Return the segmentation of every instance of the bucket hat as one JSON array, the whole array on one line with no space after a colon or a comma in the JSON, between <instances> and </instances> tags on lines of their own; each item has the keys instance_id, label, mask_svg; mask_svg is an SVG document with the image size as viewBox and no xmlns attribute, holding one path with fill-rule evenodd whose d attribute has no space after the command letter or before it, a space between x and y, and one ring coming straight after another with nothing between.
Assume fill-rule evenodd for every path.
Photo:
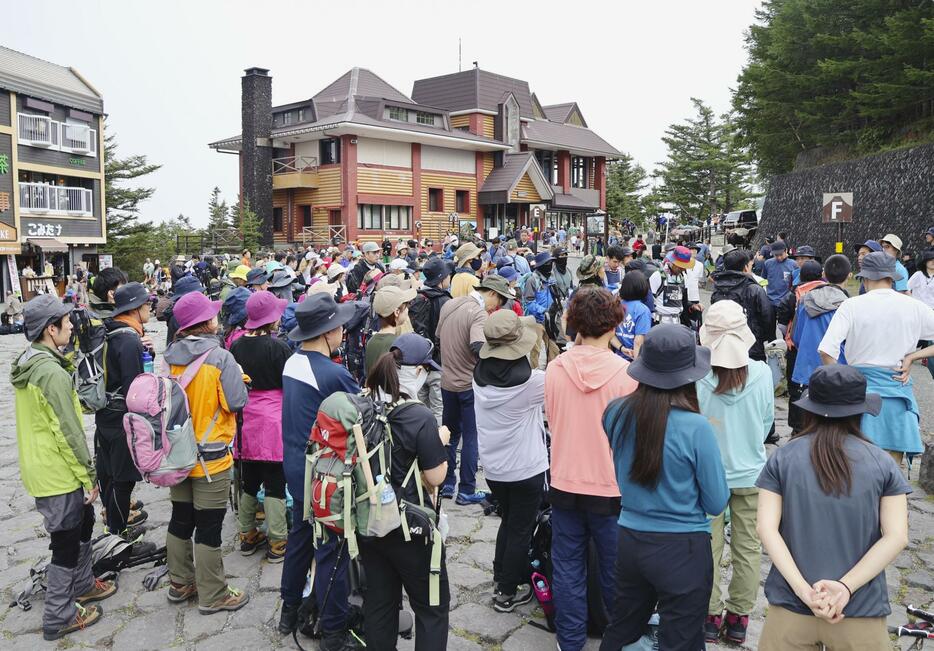
<instances>
[{"instance_id":1,"label":"bucket hat","mask_svg":"<svg viewBox=\"0 0 934 651\"><path fill-rule=\"evenodd\" d=\"M254 268L247 273L246 280L246 284L249 286L257 286L268 282L269 276L263 268Z\"/></svg>"},{"instance_id":2,"label":"bucket hat","mask_svg":"<svg viewBox=\"0 0 934 651\"><path fill-rule=\"evenodd\" d=\"M799 400L792 403L804 410L821 416L837 418L866 413L877 416L881 409L881 398L879 394L867 393L867 384L865 376L855 367L837 364L833 364L818 367L811 375L807 389Z\"/></svg>"},{"instance_id":3,"label":"bucket hat","mask_svg":"<svg viewBox=\"0 0 934 651\"><path fill-rule=\"evenodd\" d=\"M591 278L597 275L602 267L603 268L605 260L603 257L591 255L588 254L582 258L581 262L577 270L577 277L579 281Z\"/></svg>"},{"instance_id":4,"label":"bucket hat","mask_svg":"<svg viewBox=\"0 0 934 651\"><path fill-rule=\"evenodd\" d=\"M309 286L306 292L309 295L317 293L328 293L333 296L335 295L338 287L338 283L329 283L322 281L318 281Z\"/></svg>"},{"instance_id":5,"label":"bucket hat","mask_svg":"<svg viewBox=\"0 0 934 651\"><path fill-rule=\"evenodd\" d=\"M278 298L273 294L269 292L257 292L250 295L245 304L246 312L249 318L244 327L251 330L255 329L274 322L280 318L284 312L288 302L287 300Z\"/></svg>"},{"instance_id":6,"label":"bucket hat","mask_svg":"<svg viewBox=\"0 0 934 651\"><path fill-rule=\"evenodd\" d=\"M509 283L516 281L518 278L518 273L513 266L504 266L497 271L497 274L505 279Z\"/></svg>"},{"instance_id":7,"label":"bucket hat","mask_svg":"<svg viewBox=\"0 0 934 651\"><path fill-rule=\"evenodd\" d=\"M542 251L535 255L533 265L534 268L537 268L552 261L552 256L550 252L546 251Z\"/></svg>"},{"instance_id":8,"label":"bucket hat","mask_svg":"<svg viewBox=\"0 0 934 651\"><path fill-rule=\"evenodd\" d=\"M178 330L182 331L196 324L208 321L217 315L221 307L221 301L212 301L200 292L191 292L181 297L175 304L173 308L173 314L178 324Z\"/></svg>"},{"instance_id":9,"label":"bucket hat","mask_svg":"<svg viewBox=\"0 0 934 651\"><path fill-rule=\"evenodd\" d=\"M925 233L925 235L929 235L933 237L934 237L934 227L929 227ZM157 263L158 265L158 260Z\"/></svg>"},{"instance_id":10,"label":"bucket hat","mask_svg":"<svg viewBox=\"0 0 934 651\"><path fill-rule=\"evenodd\" d=\"M710 349L696 345L694 332L680 324L661 324L651 329L646 335L638 358L627 367L628 374L640 383L660 389L669 390L695 382L706 376L710 369Z\"/></svg>"},{"instance_id":11,"label":"bucket hat","mask_svg":"<svg viewBox=\"0 0 934 651\"><path fill-rule=\"evenodd\" d=\"M671 263L683 269L692 269L696 263L691 252L687 247L681 246L676 246L671 253Z\"/></svg>"},{"instance_id":12,"label":"bucket hat","mask_svg":"<svg viewBox=\"0 0 934 651\"><path fill-rule=\"evenodd\" d=\"M295 317L297 325L288 333L288 338L294 341L301 341L312 339L344 325L354 317L356 309L351 303L337 304L332 295L325 293L317 293L308 296L295 310Z\"/></svg>"},{"instance_id":13,"label":"bucket hat","mask_svg":"<svg viewBox=\"0 0 934 651\"><path fill-rule=\"evenodd\" d=\"M479 355L481 359L493 358L507 360L515 360L529 354L537 341L537 332L531 327L534 323L534 317L518 317L514 311L507 309L501 309L490 315L485 322L483 330L486 341L480 349Z\"/></svg>"},{"instance_id":14,"label":"bucket hat","mask_svg":"<svg viewBox=\"0 0 934 651\"><path fill-rule=\"evenodd\" d=\"M797 247L794 251L794 258L816 258L816 254L814 250L811 246L805 245Z\"/></svg>"},{"instance_id":15,"label":"bucket hat","mask_svg":"<svg viewBox=\"0 0 934 651\"><path fill-rule=\"evenodd\" d=\"M391 314L402 305L414 300L417 295L417 291L413 288L405 289L390 285L378 289L373 299L373 310L380 316L384 317Z\"/></svg>"},{"instance_id":16,"label":"bucket hat","mask_svg":"<svg viewBox=\"0 0 934 651\"><path fill-rule=\"evenodd\" d=\"M885 278L890 278L894 281L899 279L900 275L896 269L896 259L881 251L867 254L863 259L856 277L871 280L879 280Z\"/></svg>"},{"instance_id":17,"label":"bucket hat","mask_svg":"<svg viewBox=\"0 0 934 651\"><path fill-rule=\"evenodd\" d=\"M720 250L720 255L724 256L728 253L734 250L737 250L735 246L731 244L725 244Z\"/></svg>"},{"instance_id":18,"label":"bucket hat","mask_svg":"<svg viewBox=\"0 0 934 651\"><path fill-rule=\"evenodd\" d=\"M117 288L114 294L114 301L115 307L111 316L116 316L138 308L147 303L150 299L150 294L142 284L138 282L131 282Z\"/></svg>"},{"instance_id":19,"label":"bucket hat","mask_svg":"<svg viewBox=\"0 0 934 651\"><path fill-rule=\"evenodd\" d=\"M402 354L401 364L407 366L426 366L434 370L440 371L441 367L434 361L432 357L434 346L430 340L416 333L406 333L396 338L389 350L398 349Z\"/></svg>"},{"instance_id":20,"label":"bucket hat","mask_svg":"<svg viewBox=\"0 0 934 651\"><path fill-rule=\"evenodd\" d=\"M228 274L228 277L232 279L239 279L245 282L247 281L247 274L251 271L250 267L246 265L238 264L233 271Z\"/></svg>"},{"instance_id":21,"label":"bucket hat","mask_svg":"<svg viewBox=\"0 0 934 651\"><path fill-rule=\"evenodd\" d=\"M408 261L402 258L394 258L389 265L389 270L394 271L404 271L411 272Z\"/></svg>"},{"instance_id":22,"label":"bucket hat","mask_svg":"<svg viewBox=\"0 0 934 651\"><path fill-rule=\"evenodd\" d=\"M222 312L225 326L231 326L244 323L247 319L246 302L252 294L246 287L238 287L231 291L223 301Z\"/></svg>"},{"instance_id":23,"label":"bucket hat","mask_svg":"<svg viewBox=\"0 0 934 651\"><path fill-rule=\"evenodd\" d=\"M701 345L710 348L710 364L714 366L730 369L742 368L749 365L748 351L755 342L755 337L748 325L744 311L741 305L731 300L721 300L711 305L704 315L704 322L699 331Z\"/></svg>"},{"instance_id":24,"label":"bucket hat","mask_svg":"<svg viewBox=\"0 0 934 651\"><path fill-rule=\"evenodd\" d=\"M489 274L483 278L477 289L484 289L495 292L507 300L515 298L508 283L504 277L493 274Z\"/></svg>"},{"instance_id":25,"label":"bucket hat","mask_svg":"<svg viewBox=\"0 0 934 651\"><path fill-rule=\"evenodd\" d=\"M336 263L332 263L327 272L328 280L332 281L342 274L346 273L346 269L341 265Z\"/></svg>"},{"instance_id":26,"label":"bucket hat","mask_svg":"<svg viewBox=\"0 0 934 651\"><path fill-rule=\"evenodd\" d=\"M879 240L880 244L883 243L887 243L900 252L902 249L903 244L901 239L897 235L891 234L887 234Z\"/></svg>"},{"instance_id":27,"label":"bucket hat","mask_svg":"<svg viewBox=\"0 0 934 651\"><path fill-rule=\"evenodd\" d=\"M481 255L482 250L473 243L471 242L467 242L456 249L454 257L459 265L461 265L470 260Z\"/></svg>"},{"instance_id":28,"label":"bucket hat","mask_svg":"<svg viewBox=\"0 0 934 651\"><path fill-rule=\"evenodd\" d=\"M444 260L440 257L435 257L428 260L422 267L422 272L425 277L425 283L427 286L436 287L442 282L444 278L449 276L453 273L454 267L452 263Z\"/></svg>"},{"instance_id":29,"label":"bucket hat","mask_svg":"<svg viewBox=\"0 0 934 651\"><path fill-rule=\"evenodd\" d=\"M860 248L866 247L870 249L870 252L881 252L882 248L878 241L872 240L868 240L863 243L854 245L854 252L858 253Z\"/></svg>"},{"instance_id":30,"label":"bucket hat","mask_svg":"<svg viewBox=\"0 0 934 651\"><path fill-rule=\"evenodd\" d=\"M199 280L193 276L187 275L178 279L172 286L173 296L177 298L192 292L199 292L202 290L202 286Z\"/></svg>"},{"instance_id":31,"label":"bucket hat","mask_svg":"<svg viewBox=\"0 0 934 651\"><path fill-rule=\"evenodd\" d=\"M273 273L269 280L269 288L276 289L286 287L292 284L293 280L292 276L287 272L283 270L278 270Z\"/></svg>"},{"instance_id":32,"label":"bucket hat","mask_svg":"<svg viewBox=\"0 0 934 651\"><path fill-rule=\"evenodd\" d=\"M73 310L73 305L64 303L52 294L39 294L25 303L23 307L24 325L24 334L29 341L33 342L39 339L43 331L50 322L56 321Z\"/></svg>"}]
</instances>

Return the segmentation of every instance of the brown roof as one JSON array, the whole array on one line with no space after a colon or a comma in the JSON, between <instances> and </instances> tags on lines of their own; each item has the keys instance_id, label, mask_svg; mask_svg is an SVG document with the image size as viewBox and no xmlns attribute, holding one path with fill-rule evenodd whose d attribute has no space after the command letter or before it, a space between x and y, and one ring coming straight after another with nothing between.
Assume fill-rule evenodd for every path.
<instances>
[{"instance_id":1,"label":"brown roof","mask_svg":"<svg viewBox=\"0 0 934 651\"><path fill-rule=\"evenodd\" d=\"M552 203L552 208L560 209L585 210L595 210L600 207L599 200L599 191L591 189L573 188L569 188L569 194L563 194L561 186L553 186L554 196Z\"/></svg>"},{"instance_id":2,"label":"brown roof","mask_svg":"<svg viewBox=\"0 0 934 651\"><path fill-rule=\"evenodd\" d=\"M621 157L622 153L588 128L542 120L534 120L522 125L522 141L532 144L553 146L557 149L566 149L573 152L579 152L586 155L596 155L611 158Z\"/></svg>"},{"instance_id":3,"label":"brown roof","mask_svg":"<svg viewBox=\"0 0 934 651\"><path fill-rule=\"evenodd\" d=\"M548 120L555 122L566 124L573 112L576 111L584 127L588 126L579 107L576 102L568 102L566 103L556 104L544 106L542 108Z\"/></svg>"},{"instance_id":4,"label":"brown roof","mask_svg":"<svg viewBox=\"0 0 934 651\"><path fill-rule=\"evenodd\" d=\"M543 188L550 191L547 181L531 152L522 152L503 155L503 165L495 168L485 180L479 192L478 203L482 204L503 203L509 202L509 195L521 179L527 172L538 181ZM542 196L543 199L548 200L550 196Z\"/></svg>"},{"instance_id":5,"label":"brown roof","mask_svg":"<svg viewBox=\"0 0 934 651\"><path fill-rule=\"evenodd\" d=\"M477 109L495 112L507 93L513 93L519 105L521 117L533 118L531 94L528 82L479 69L475 68L469 70L415 81L411 97L418 103L441 107L451 112Z\"/></svg>"}]
</instances>

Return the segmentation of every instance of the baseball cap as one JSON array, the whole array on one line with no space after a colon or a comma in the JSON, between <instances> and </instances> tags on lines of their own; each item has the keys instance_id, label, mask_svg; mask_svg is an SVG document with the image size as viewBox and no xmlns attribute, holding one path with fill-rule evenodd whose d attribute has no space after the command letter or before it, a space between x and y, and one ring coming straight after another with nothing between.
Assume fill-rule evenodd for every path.
<instances>
[{"instance_id":1,"label":"baseball cap","mask_svg":"<svg viewBox=\"0 0 934 651\"><path fill-rule=\"evenodd\" d=\"M48 324L59 319L72 311L74 306L70 304L65 304L53 294L39 294L25 303L23 308L24 322L24 333L29 341L33 342L39 339Z\"/></svg>"},{"instance_id":2,"label":"baseball cap","mask_svg":"<svg viewBox=\"0 0 934 651\"><path fill-rule=\"evenodd\" d=\"M364 244L362 248L362 253L375 252L380 252L381 250L380 246L375 242L369 241Z\"/></svg>"},{"instance_id":3,"label":"baseball cap","mask_svg":"<svg viewBox=\"0 0 934 651\"><path fill-rule=\"evenodd\" d=\"M373 306L376 313L380 316L384 317L391 314L402 305L411 301L416 297L417 292L414 288L405 289L390 285L378 289L375 294L373 300Z\"/></svg>"}]
</instances>

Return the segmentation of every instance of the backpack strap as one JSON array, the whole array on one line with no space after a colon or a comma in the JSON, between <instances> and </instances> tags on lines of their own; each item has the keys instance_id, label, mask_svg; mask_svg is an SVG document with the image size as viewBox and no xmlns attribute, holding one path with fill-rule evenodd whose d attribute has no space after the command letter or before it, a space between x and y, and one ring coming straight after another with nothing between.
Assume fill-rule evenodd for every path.
<instances>
[{"instance_id":1,"label":"backpack strap","mask_svg":"<svg viewBox=\"0 0 934 651\"><path fill-rule=\"evenodd\" d=\"M201 367L205 362L207 358L214 349L213 348L200 355L187 365L184 371L176 379L183 389L187 389L187 387L198 373ZM171 364L163 358L162 375L167 377L171 377Z\"/></svg>"}]
</instances>

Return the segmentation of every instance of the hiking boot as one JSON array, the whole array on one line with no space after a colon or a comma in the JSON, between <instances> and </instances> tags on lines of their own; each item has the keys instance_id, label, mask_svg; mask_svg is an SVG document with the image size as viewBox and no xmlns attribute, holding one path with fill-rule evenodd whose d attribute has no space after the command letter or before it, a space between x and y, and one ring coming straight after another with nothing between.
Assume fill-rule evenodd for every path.
<instances>
[{"instance_id":1,"label":"hiking boot","mask_svg":"<svg viewBox=\"0 0 934 651\"><path fill-rule=\"evenodd\" d=\"M730 642L737 644L744 644L747 636L748 619L748 615L738 615L727 611L725 620L724 637Z\"/></svg>"},{"instance_id":2,"label":"hiking boot","mask_svg":"<svg viewBox=\"0 0 934 651\"><path fill-rule=\"evenodd\" d=\"M297 629L299 612L301 604L299 603L293 605L283 602L278 625L278 632L283 635L290 635Z\"/></svg>"},{"instance_id":3,"label":"hiking boot","mask_svg":"<svg viewBox=\"0 0 934 651\"><path fill-rule=\"evenodd\" d=\"M50 631L43 629L43 638L47 641L52 641L57 640L68 634L84 629L97 623L101 618L103 614L103 609L97 605L91 605L86 608L78 603L77 608L78 611L73 621L57 631Z\"/></svg>"},{"instance_id":4,"label":"hiking boot","mask_svg":"<svg viewBox=\"0 0 934 651\"><path fill-rule=\"evenodd\" d=\"M457 505L474 505L482 503L486 499L487 495L484 491L476 491L472 494L458 493L455 501Z\"/></svg>"},{"instance_id":5,"label":"hiking boot","mask_svg":"<svg viewBox=\"0 0 934 651\"><path fill-rule=\"evenodd\" d=\"M116 581L103 581L96 578L94 584L88 592L76 598L75 601L82 606L93 602L101 601L111 596L116 593L117 589Z\"/></svg>"},{"instance_id":6,"label":"hiking boot","mask_svg":"<svg viewBox=\"0 0 934 651\"><path fill-rule=\"evenodd\" d=\"M720 637L720 633L723 625L723 617L720 615L708 615L706 618L704 628L705 638L705 642L709 644L717 643Z\"/></svg>"},{"instance_id":7,"label":"hiking boot","mask_svg":"<svg viewBox=\"0 0 934 651\"><path fill-rule=\"evenodd\" d=\"M199 606L199 612L203 615L212 614L223 611L234 611L238 610L247 604L250 599L247 594L228 585L224 596L212 603L206 606Z\"/></svg>"},{"instance_id":8,"label":"hiking boot","mask_svg":"<svg viewBox=\"0 0 934 651\"><path fill-rule=\"evenodd\" d=\"M168 601L172 603L180 603L185 602L197 596L198 592L196 583L187 584L187 585L170 582L170 586L167 595Z\"/></svg>"},{"instance_id":9,"label":"hiking boot","mask_svg":"<svg viewBox=\"0 0 934 651\"><path fill-rule=\"evenodd\" d=\"M454 486L443 485L440 491L441 498L445 498L449 499L454 498L456 493Z\"/></svg>"},{"instance_id":10,"label":"hiking boot","mask_svg":"<svg viewBox=\"0 0 934 651\"><path fill-rule=\"evenodd\" d=\"M518 586L515 594L509 595L498 592L494 595L493 607L497 612L506 613L512 612L516 607L530 602L534 595L532 588L530 584Z\"/></svg>"},{"instance_id":11,"label":"hiking boot","mask_svg":"<svg viewBox=\"0 0 934 651\"><path fill-rule=\"evenodd\" d=\"M131 509L127 521L127 526L136 526L140 525L148 520L148 513L144 510L140 509L136 510Z\"/></svg>"},{"instance_id":12,"label":"hiking boot","mask_svg":"<svg viewBox=\"0 0 934 651\"><path fill-rule=\"evenodd\" d=\"M319 651L353 651L366 648L359 638L351 631L341 631L334 633L323 633L319 643Z\"/></svg>"},{"instance_id":13,"label":"hiking boot","mask_svg":"<svg viewBox=\"0 0 934 651\"><path fill-rule=\"evenodd\" d=\"M133 499L130 503L130 507L131 511L136 510L141 510L144 505L143 501L137 499Z\"/></svg>"},{"instance_id":14,"label":"hiking boot","mask_svg":"<svg viewBox=\"0 0 934 651\"><path fill-rule=\"evenodd\" d=\"M135 544L136 542L141 540L146 530L142 525L138 525L134 526L129 526L122 532L118 534L127 541Z\"/></svg>"},{"instance_id":15,"label":"hiking boot","mask_svg":"<svg viewBox=\"0 0 934 651\"><path fill-rule=\"evenodd\" d=\"M250 556L260 547L267 543L267 538L265 534L255 529L249 532L240 534L240 553L244 556Z\"/></svg>"},{"instance_id":16,"label":"hiking boot","mask_svg":"<svg viewBox=\"0 0 934 651\"><path fill-rule=\"evenodd\" d=\"M283 562L286 551L286 541L282 540L280 541L269 541L269 545L265 555L266 560L270 563L276 564Z\"/></svg>"}]
</instances>

